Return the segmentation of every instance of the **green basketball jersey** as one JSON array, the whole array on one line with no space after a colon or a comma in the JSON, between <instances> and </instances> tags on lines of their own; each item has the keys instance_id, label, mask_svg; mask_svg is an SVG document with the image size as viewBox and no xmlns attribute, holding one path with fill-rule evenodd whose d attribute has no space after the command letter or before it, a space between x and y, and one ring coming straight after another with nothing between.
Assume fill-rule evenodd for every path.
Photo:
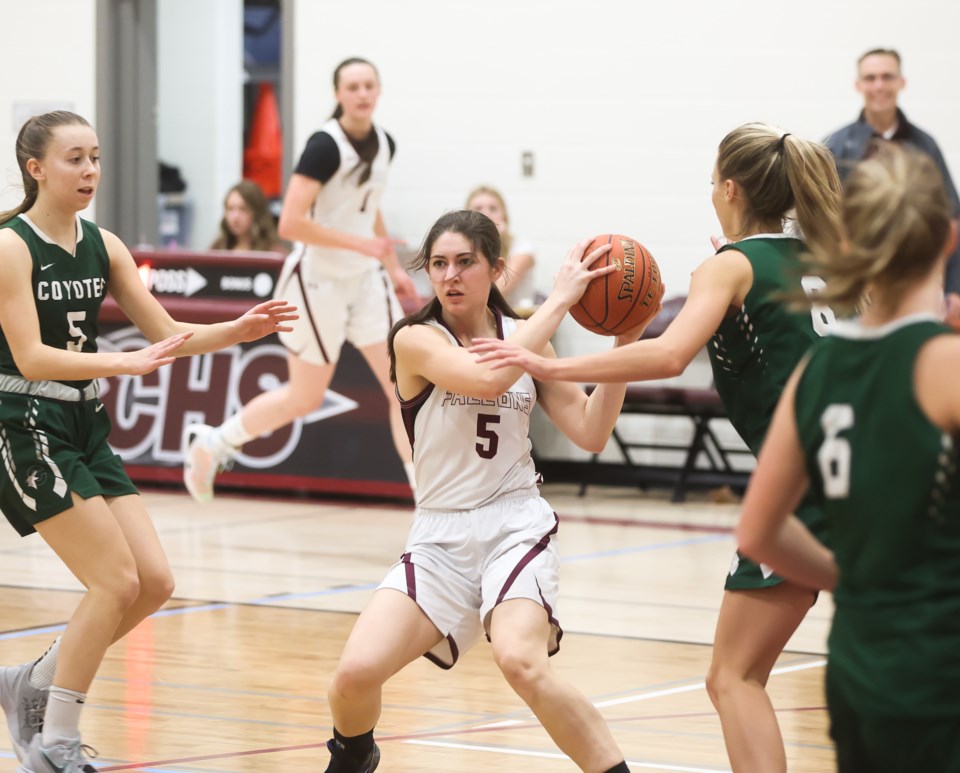
<instances>
[{"instance_id":1,"label":"green basketball jersey","mask_svg":"<svg viewBox=\"0 0 960 773\"><path fill-rule=\"evenodd\" d=\"M826 514L828 531L839 569L839 582L835 592L836 610L829 639L830 677L842 684L848 700L866 716L960 716L960 480L954 439L930 422L916 401L913 385L915 361L920 348L932 338L952 332L930 315L916 315L873 330L851 323L837 324L829 337L815 344L797 389L795 415L813 491L819 495Z\"/></svg>"},{"instance_id":2,"label":"green basketball jersey","mask_svg":"<svg viewBox=\"0 0 960 773\"><path fill-rule=\"evenodd\" d=\"M825 316L829 310L797 313L791 310L779 296L800 289L802 272L799 256L804 249L803 242L795 238L777 235L762 235L726 245L719 251L736 250L747 256L753 271L753 283L738 313L724 320L707 346L716 388L729 415L731 423L754 454L758 454L781 392L798 362L822 332L815 331L814 326L826 325L833 316ZM820 280L813 278L812 290Z\"/></svg>"},{"instance_id":3,"label":"green basketball jersey","mask_svg":"<svg viewBox=\"0 0 960 773\"><path fill-rule=\"evenodd\" d=\"M109 279L109 257L98 227L92 223L77 217L77 242L74 256L55 243L41 231L23 214L0 225L13 230L27 243L33 262L32 283L42 342L49 346L70 351L97 352L99 310L106 292ZM0 373L22 375L17 368L4 332L0 329ZM89 381L65 382L80 389Z\"/></svg>"}]
</instances>

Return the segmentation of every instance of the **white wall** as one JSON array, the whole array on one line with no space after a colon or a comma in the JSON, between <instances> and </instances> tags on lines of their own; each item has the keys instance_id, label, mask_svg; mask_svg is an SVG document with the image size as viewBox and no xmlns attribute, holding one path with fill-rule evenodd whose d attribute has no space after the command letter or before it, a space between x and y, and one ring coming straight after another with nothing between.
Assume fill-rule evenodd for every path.
<instances>
[{"instance_id":1,"label":"white wall","mask_svg":"<svg viewBox=\"0 0 960 773\"><path fill-rule=\"evenodd\" d=\"M188 246L199 249L206 248L215 237L222 212L222 201L227 190L241 179L243 143L243 0L161 0L158 4L158 159L179 168L188 185L187 194L193 213L191 235Z\"/></svg>"},{"instance_id":2,"label":"white wall","mask_svg":"<svg viewBox=\"0 0 960 773\"><path fill-rule=\"evenodd\" d=\"M337 63L351 54L368 57L380 68L384 91L376 118L398 141L398 151L383 209L389 229L415 245L442 211L462 206L467 190L485 181L505 192L515 231L538 244L537 285L548 290L557 261L575 240L612 230L640 239L658 259L669 295L685 293L690 271L711 252L709 236L719 231L709 199L709 181L717 144L727 131L749 120L767 121L816 140L855 118L861 106L853 87L856 56L871 47L898 47L908 83L901 102L906 114L938 139L956 178L960 173L960 104L954 83L960 68L960 4L949 0L920 0L906 5L888 0L809 0L805 3L746 0L657 3L623 0L488 0L479 4L454 0L371 0L363 4L295 0L294 146L300 147L333 107L330 76ZM561 353L574 354L610 345L567 320L556 338ZM577 455L550 433L536 439L541 454ZM520 156L525 149L535 153L535 176L522 178ZM684 380L709 384L709 368L698 362Z\"/></svg>"},{"instance_id":3,"label":"white wall","mask_svg":"<svg viewBox=\"0 0 960 773\"><path fill-rule=\"evenodd\" d=\"M158 5L158 138L160 159L179 166L187 180L194 213L192 246L203 247L215 238L224 192L240 178L242 166L243 0L206 0L202 4L185 0L163 0ZM5 35L0 50L0 70L10 76L0 79L0 210L15 206L23 196L14 151L16 135L24 119L33 113L56 109L71 109L92 121L95 117L96 70L95 66L96 0L38 0L28 3L1 0L0 7L14 4L19 33ZM109 148L104 148L103 165L110 164ZM95 203L84 215L95 219ZM35 30L37 34L25 34L23 30Z\"/></svg>"},{"instance_id":4,"label":"white wall","mask_svg":"<svg viewBox=\"0 0 960 773\"><path fill-rule=\"evenodd\" d=\"M19 204L23 196L21 178L15 155L16 136L25 120L31 115L57 109L70 109L93 122L95 117L95 14L96 0L37 0L28 3L2 0L0 10L4 19L16 25L7 24L0 48L0 119L0 211L9 209ZM94 218L93 205L83 216Z\"/></svg>"}]
</instances>

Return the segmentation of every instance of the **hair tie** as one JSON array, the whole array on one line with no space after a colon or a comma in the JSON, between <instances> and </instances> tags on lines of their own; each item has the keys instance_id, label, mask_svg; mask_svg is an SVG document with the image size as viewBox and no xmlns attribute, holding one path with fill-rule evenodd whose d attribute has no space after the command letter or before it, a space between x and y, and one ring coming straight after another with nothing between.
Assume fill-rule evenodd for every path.
<instances>
[{"instance_id":1,"label":"hair tie","mask_svg":"<svg viewBox=\"0 0 960 773\"><path fill-rule=\"evenodd\" d=\"M785 147L785 141L788 136L790 136L790 133L786 133L781 136L778 143L777 150L780 153L782 153Z\"/></svg>"}]
</instances>

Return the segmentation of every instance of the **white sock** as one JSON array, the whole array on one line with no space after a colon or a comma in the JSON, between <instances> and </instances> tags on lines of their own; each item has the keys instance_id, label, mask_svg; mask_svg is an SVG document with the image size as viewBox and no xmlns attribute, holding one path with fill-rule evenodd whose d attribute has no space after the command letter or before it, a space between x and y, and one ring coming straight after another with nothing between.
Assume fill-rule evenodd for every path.
<instances>
[{"instance_id":1,"label":"white sock","mask_svg":"<svg viewBox=\"0 0 960 773\"><path fill-rule=\"evenodd\" d=\"M250 434L245 428L242 422L242 411L236 413L228 419L220 426L219 431L220 436L224 442L235 449L239 449L246 443L254 439L256 436Z\"/></svg>"},{"instance_id":2,"label":"white sock","mask_svg":"<svg viewBox=\"0 0 960 773\"><path fill-rule=\"evenodd\" d=\"M79 725L80 715L87 695L58 687L50 686L47 707L44 715L42 735L42 745L48 747L64 739L74 739L80 736Z\"/></svg>"},{"instance_id":3,"label":"white sock","mask_svg":"<svg viewBox=\"0 0 960 773\"><path fill-rule=\"evenodd\" d=\"M31 685L37 688L49 688L52 684L56 666L56 659L61 637L57 637L48 649L34 665L29 675L29 681Z\"/></svg>"}]
</instances>

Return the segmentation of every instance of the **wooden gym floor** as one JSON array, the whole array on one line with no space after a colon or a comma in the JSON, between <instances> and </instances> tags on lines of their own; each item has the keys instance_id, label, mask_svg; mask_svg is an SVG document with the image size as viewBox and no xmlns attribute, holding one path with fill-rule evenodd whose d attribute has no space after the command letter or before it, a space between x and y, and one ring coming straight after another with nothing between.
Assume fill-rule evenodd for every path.
<instances>
[{"instance_id":1,"label":"wooden gym floor","mask_svg":"<svg viewBox=\"0 0 960 773\"><path fill-rule=\"evenodd\" d=\"M250 771L314 772L325 769L330 720L324 691L356 614L403 547L412 509L351 503L222 496L203 508L178 491L144 493L178 580L174 601L110 650L90 695L83 720L84 741L99 749L99 771L230 773ZM560 548L563 563L559 617L566 634L552 665L601 708L633 771L729 771L719 724L703 685L724 577L734 546L730 531L738 506L712 503L706 496L675 506L662 494L594 487L580 500L574 486L553 485L542 491L561 517ZM575 771L500 677L485 641L470 651L452 671L442 671L421 658L387 684L377 737L384 756L379 771ZM21 663L42 653L80 600L80 587L37 536L21 541L9 527L0 530L0 664ZM768 689L779 714L791 771L817 773L834 768L822 690L826 633L833 604L824 593L779 660ZM13 771L17 764L5 732L0 739L0 771Z\"/></svg>"}]
</instances>

